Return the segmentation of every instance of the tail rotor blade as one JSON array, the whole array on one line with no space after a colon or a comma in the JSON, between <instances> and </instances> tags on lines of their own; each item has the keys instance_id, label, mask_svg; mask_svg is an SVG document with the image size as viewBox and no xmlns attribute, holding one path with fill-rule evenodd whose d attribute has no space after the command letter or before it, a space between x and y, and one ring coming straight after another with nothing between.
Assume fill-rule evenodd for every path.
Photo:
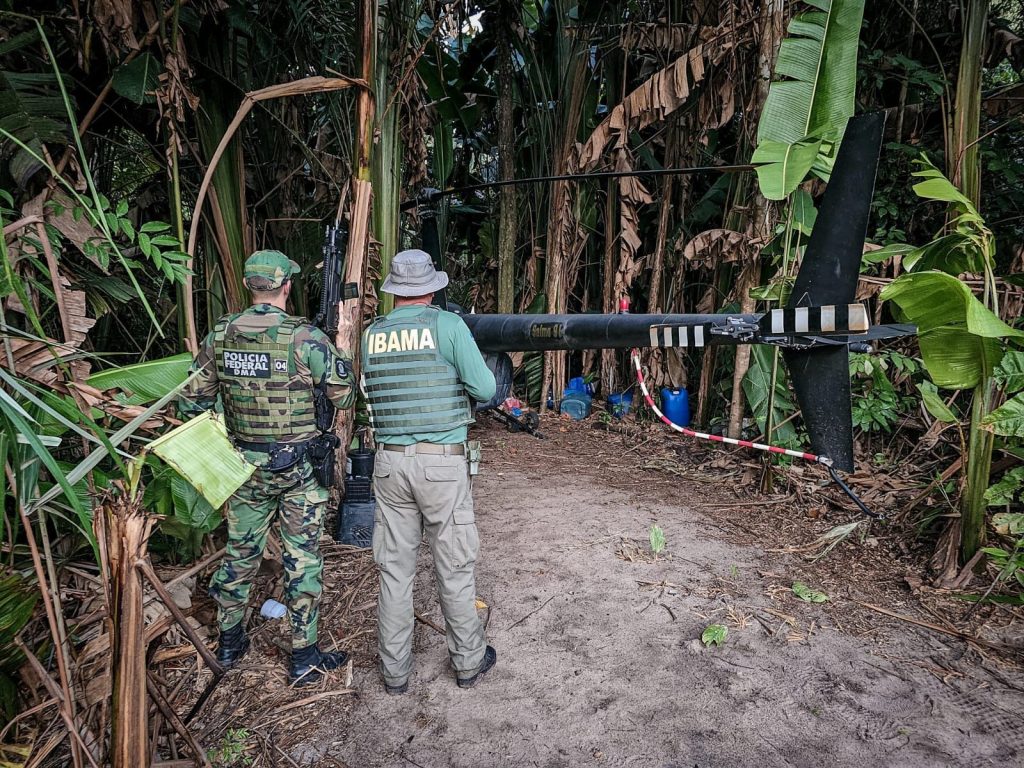
<instances>
[{"instance_id":1,"label":"tail rotor blade","mask_svg":"<svg viewBox=\"0 0 1024 768\"><path fill-rule=\"evenodd\" d=\"M855 117L849 120L804 258L787 308L821 305L846 305L854 302L884 126L884 113L874 113Z\"/></svg>"},{"instance_id":2,"label":"tail rotor blade","mask_svg":"<svg viewBox=\"0 0 1024 768\"><path fill-rule=\"evenodd\" d=\"M848 349L845 344L832 347L798 350L783 349L783 355L791 376L800 409L809 434L812 453L830 458L835 467L846 472L853 471L853 436Z\"/></svg>"}]
</instances>

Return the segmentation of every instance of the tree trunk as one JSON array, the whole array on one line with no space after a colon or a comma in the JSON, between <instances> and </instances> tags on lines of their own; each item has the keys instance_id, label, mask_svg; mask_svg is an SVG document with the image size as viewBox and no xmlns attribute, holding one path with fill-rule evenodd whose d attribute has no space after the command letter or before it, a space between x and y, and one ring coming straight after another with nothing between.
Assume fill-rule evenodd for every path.
<instances>
[{"instance_id":1,"label":"tree trunk","mask_svg":"<svg viewBox=\"0 0 1024 768\"><path fill-rule=\"evenodd\" d=\"M616 313L614 289L616 268L616 260L619 249L617 232L618 216L618 183L613 179L608 181L604 210L605 241L604 245L602 299L602 311L606 314ZM601 354L601 382L608 394L616 391L618 371L616 365L616 352L611 349L602 349Z\"/></svg>"},{"instance_id":2,"label":"tree trunk","mask_svg":"<svg viewBox=\"0 0 1024 768\"><path fill-rule=\"evenodd\" d=\"M123 485L110 492L96 514L96 535L105 538L100 548L106 554L110 586L108 629L110 633L112 668L112 727L110 761L113 768L137 768L149 765L148 708L146 685L146 650L142 576L136 565L145 558L147 540L154 521L126 491Z\"/></svg>"},{"instance_id":3,"label":"tree trunk","mask_svg":"<svg viewBox=\"0 0 1024 768\"><path fill-rule=\"evenodd\" d=\"M970 0L964 20L963 39L960 58L951 134L950 179L977 208L980 201L979 133L980 125L982 60L984 53L989 0ZM983 377L973 394L967 462L965 474L966 481L961 500L961 558L967 563L984 544L986 504L984 494L989 484L994 434L981 428L980 423L989 410L992 397L991 378ZM990 309L997 310L996 295L986 290L985 303Z\"/></svg>"},{"instance_id":4,"label":"tree trunk","mask_svg":"<svg viewBox=\"0 0 1024 768\"><path fill-rule=\"evenodd\" d=\"M502 180L512 179L515 175L515 138L513 118L513 104L514 88L509 24L507 18L498 31L498 92L498 139L499 175ZM497 250L498 273L497 294L497 313L513 313L515 294L515 271L514 266L517 226L517 202L515 185L501 187ZM510 4L502 4L501 10L503 15L512 11Z\"/></svg>"},{"instance_id":5,"label":"tree trunk","mask_svg":"<svg viewBox=\"0 0 1024 768\"><path fill-rule=\"evenodd\" d=\"M758 70L757 101L755 109L751 110L751 128L755 123L767 98L775 62L783 34L783 22L786 4L783 0L768 0L762 4L760 24L760 44L758 58ZM742 381L749 367L751 351L749 345L739 345L736 349L728 432L730 437L739 438L742 430L742 422L745 405ZM740 312L747 313L754 311L757 302L750 297L750 290L758 285L760 277L760 260L754 257L742 265L736 291L740 301ZM772 208L759 193L754 196L748 221L748 231L754 238L762 238L766 241L772 230Z\"/></svg>"},{"instance_id":6,"label":"tree trunk","mask_svg":"<svg viewBox=\"0 0 1024 768\"><path fill-rule=\"evenodd\" d=\"M370 213L372 200L371 167L370 163L373 138L374 94L366 89L361 89L357 102L356 139L355 143L356 155L353 162L352 199L348 247L346 255L343 283L354 283L360 287L360 295L357 301L342 301L339 307L339 317L347 317L350 323L341 323L335 340L338 350L351 352L354 373L358 382L360 363L359 343L361 336L365 298L363 292L369 236ZM377 0L361 0L358 24L361 59L360 73L367 83L372 83L375 67L378 7ZM354 409L339 411L335 431L340 440L338 467L343 469L354 426Z\"/></svg>"},{"instance_id":7,"label":"tree trunk","mask_svg":"<svg viewBox=\"0 0 1024 768\"><path fill-rule=\"evenodd\" d=\"M978 208L980 199L979 129L980 123L982 58L984 54L989 0L970 0L965 19L954 109L949 172L952 181Z\"/></svg>"}]
</instances>

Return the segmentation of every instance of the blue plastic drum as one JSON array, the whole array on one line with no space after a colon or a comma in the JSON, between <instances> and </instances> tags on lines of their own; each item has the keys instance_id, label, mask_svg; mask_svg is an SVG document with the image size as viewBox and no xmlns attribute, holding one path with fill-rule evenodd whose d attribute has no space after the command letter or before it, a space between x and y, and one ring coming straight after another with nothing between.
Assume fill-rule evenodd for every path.
<instances>
[{"instance_id":1,"label":"blue plastic drum","mask_svg":"<svg viewBox=\"0 0 1024 768\"><path fill-rule=\"evenodd\" d=\"M662 410L665 416L676 425L682 427L688 426L690 422L690 414L687 390L681 389L662 388L661 392Z\"/></svg>"}]
</instances>

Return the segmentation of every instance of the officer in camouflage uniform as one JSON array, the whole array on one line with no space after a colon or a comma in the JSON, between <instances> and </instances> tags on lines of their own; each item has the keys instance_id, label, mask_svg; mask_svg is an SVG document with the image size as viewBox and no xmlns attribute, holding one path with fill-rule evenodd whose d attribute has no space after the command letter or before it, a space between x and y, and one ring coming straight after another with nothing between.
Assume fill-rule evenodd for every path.
<instances>
[{"instance_id":1,"label":"officer in camouflage uniform","mask_svg":"<svg viewBox=\"0 0 1024 768\"><path fill-rule=\"evenodd\" d=\"M270 526L279 519L285 577L285 596L289 608L292 636L290 680L302 685L319 680L323 671L345 664L348 654L321 652L317 645L318 609L322 588L322 560L318 546L329 492L317 481L306 453L311 440L319 435L314 414L314 389L322 391L339 410L350 407L355 399L350 358L339 353L323 332L285 311L292 276L299 273L299 266L278 251L265 250L254 253L245 263L244 280L253 295L253 306L240 313L221 317L205 340L191 369L200 372L183 394L181 412L188 417L214 407L220 395L228 431L234 443L258 469L227 503L228 542L222 565L211 580L209 594L217 601L220 636L217 658L226 667L234 666L250 645L243 625L251 584L260 567Z\"/></svg>"},{"instance_id":2,"label":"officer in camouflage uniform","mask_svg":"<svg viewBox=\"0 0 1024 768\"><path fill-rule=\"evenodd\" d=\"M496 382L462 319L431 304L433 293L448 284L446 274L435 270L427 252L414 250L397 253L381 289L397 296L394 311L375 320L364 333L362 349L362 385L377 446L373 483L377 501L372 548L379 571L378 630L379 652L386 691L391 694L405 693L412 668L413 588L418 550L424 533L432 552L440 602L445 618L449 655L459 687L471 687L496 663L496 649L485 644L483 627L476 610L474 568L479 549L467 448L467 425L473 421L470 397L485 402L495 396Z\"/></svg>"}]
</instances>

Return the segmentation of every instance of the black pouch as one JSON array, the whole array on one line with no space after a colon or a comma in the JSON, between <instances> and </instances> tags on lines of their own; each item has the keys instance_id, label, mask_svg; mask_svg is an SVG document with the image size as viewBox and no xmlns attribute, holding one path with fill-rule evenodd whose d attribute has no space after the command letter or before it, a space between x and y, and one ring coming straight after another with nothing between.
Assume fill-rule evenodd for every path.
<instances>
[{"instance_id":1,"label":"black pouch","mask_svg":"<svg viewBox=\"0 0 1024 768\"><path fill-rule=\"evenodd\" d=\"M283 472L292 468L298 464L307 453L307 444L295 444L291 445L279 444L269 453L268 462L261 469L274 473Z\"/></svg>"}]
</instances>

